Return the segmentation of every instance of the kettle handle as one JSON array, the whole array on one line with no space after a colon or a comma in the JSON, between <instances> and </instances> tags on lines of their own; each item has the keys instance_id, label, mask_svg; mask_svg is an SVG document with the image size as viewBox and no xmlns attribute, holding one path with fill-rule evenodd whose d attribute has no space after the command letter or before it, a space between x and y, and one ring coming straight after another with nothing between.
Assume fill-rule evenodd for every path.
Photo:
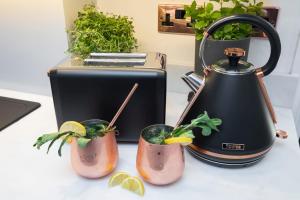
<instances>
[{"instance_id":1,"label":"kettle handle","mask_svg":"<svg viewBox=\"0 0 300 200\"><path fill-rule=\"evenodd\" d=\"M271 24L267 21L260 17L252 15L244 14L240 14L242 15L234 15L223 18L215 22L208 27L201 42L199 51L199 55L203 62L203 66L205 70L206 69L208 68L205 61L203 56L205 43L208 37L214 33L217 29L225 25L226 24L236 22L245 22L256 26L262 30L268 36L270 43L271 51L270 56L268 61L263 67L259 68L263 73L265 76L271 73L275 68L280 56L281 50L281 44L279 36L277 32Z\"/></svg>"}]
</instances>

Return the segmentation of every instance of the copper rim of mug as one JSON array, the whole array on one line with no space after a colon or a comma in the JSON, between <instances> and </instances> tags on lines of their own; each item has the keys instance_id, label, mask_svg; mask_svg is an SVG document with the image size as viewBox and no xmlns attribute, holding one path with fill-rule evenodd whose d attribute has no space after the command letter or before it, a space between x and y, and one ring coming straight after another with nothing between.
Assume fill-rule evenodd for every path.
<instances>
[{"instance_id":1,"label":"copper rim of mug","mask_svg":"<svg viewBox=\"0 0 300 200\"><path fill-rule=\"evenodd\" d=\"M97 119L88 119L90 120L85 120L80 122L81 124L85 126L86 125L99 123L99 122L105 125L109 125L109 122L105 120ZM111 132L114 132L117 137L120 133L119 132L119 131L120 130L115 130Z\"/></svg>"},{"instance_id":2,"label":"copper rim of mug","mask_svg":"<svg viewBox=\"0 0 300 200\"><path fill-rule=\"evenodd\" d=\"M163 146L178 145L176 144L154 144L147 141L144 136L147 132L146 133L147 129L149 129L155 127L163 127L167 128L168 131L172 131L174 128L174 127L169 125L163 124L154 124L146 127L141 131L140 138L143 139L144 142L152 145ZM164 129L159 129L162 130ZM164 130L166 130L165 128Z\"/></svg>"},{"instance_id":3,"label":"copper rim of mug","mask_svg":"<svg viewBox=\"0 0 300 200\"><path fill-rule=\"evenodd\" d=\"M86 120L79 122L83 125L87 125L99 123L99 122L105 125L108 125L110 123L108 121L99 119L90 119Z\"/></svg>"}]
</instances>

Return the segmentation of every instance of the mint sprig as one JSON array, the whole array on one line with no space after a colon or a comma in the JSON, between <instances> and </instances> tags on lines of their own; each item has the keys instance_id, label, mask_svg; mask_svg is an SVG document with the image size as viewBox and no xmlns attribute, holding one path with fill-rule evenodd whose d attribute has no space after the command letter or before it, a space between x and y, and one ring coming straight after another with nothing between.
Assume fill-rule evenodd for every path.
<instances>
[{"instance_id":1,"label":"mint sprig","mask_svg":"<svg viewBox=\"0 0 300 200\"><path fill-rule=\"evenodd\" d=\"M193 131L194 128L201 128L203 132L201 132L203 136L210 136L214 130L215 131L217 132L219 131L218 126L222 124L222 120L218 118L210 118L207 112L206 111L202 114L198 115L198 117L192 120L190 124L182 125L176 128L171 132L169 132L161 131L160 133L145 135L145 139L149 142L155 144L164 144L164 140L173 137L182 137L195 138Z\"/></svg>"},{"instance_id":2,"label":"mint sprig","mask_svg":"<svg viewBox=\"0 0 300 200\"><path fill-rule=\"evenodd\" d=\"M66 142L69 138L77 138L77 144L78 144L80 148L85 148L91 140L97 137L102 137L106 134L116 129L113 127L107 130L107 126L103 124L94 124L96 125L85 126L86 130L86 136L81 136L81 135L71 131L65 132L60 133L60 132L45 134L39 137L38 138L33 146L37 148L38 150L43 145L49 142L51 142L50 143L47 149L47 153L49 152L52 146L58 139L63 138L62 142L60 144L58 151L58 155L61 156L61 152L62 148Z\"/></svg>"},{"instance_id":3,"label":"mint sprig","mask_svg":"<svg viewBox=\"0 0 300 200\"><path fill-rule=\"evenodd\" d=\"M85 148L87 145L92 139L81 137L77 139L77 143L81 148Z\"/></svg>"}]
</instances>

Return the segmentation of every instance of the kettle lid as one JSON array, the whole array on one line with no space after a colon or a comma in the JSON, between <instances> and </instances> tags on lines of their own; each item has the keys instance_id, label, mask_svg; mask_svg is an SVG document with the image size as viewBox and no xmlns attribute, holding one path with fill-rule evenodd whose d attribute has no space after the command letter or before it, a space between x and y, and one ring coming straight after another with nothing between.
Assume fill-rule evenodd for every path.
<instances>
[{"instance_id":1,"label":"kettle lid","mask_svg":"<svg viewBox=\"0 0 300 200\"><path fill-rule=\"evenodd\" d=\"M245 56L246 51L240 48L225 48L224 53L227 57L227 59L220 60L216 63L211 66L211 68L215 71L225 74L234 75L242 75L251 73L255 71L255 69L254 65L248 62L239 59L244 56Z\"/></svg>"}]
</instances>

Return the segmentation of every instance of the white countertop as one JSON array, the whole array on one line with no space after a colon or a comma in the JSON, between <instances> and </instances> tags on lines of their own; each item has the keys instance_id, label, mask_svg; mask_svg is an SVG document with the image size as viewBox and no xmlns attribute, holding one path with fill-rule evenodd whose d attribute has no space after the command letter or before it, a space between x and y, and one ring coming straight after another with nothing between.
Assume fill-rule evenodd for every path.
<instances>
[{"instance_id":1,"label":"white countertop","mask_svg":"<svg viewBox=\"0 0 300 200\"><path fill-rule=\"evenodd\" d=\"M32 200L41 199L46 200L107 199L126 200L141 199L141 197L120 188L107 188L109 176L98 180L90 180L79 177L73 171L70 164L69 147L65 145L61 159L57 154L57 144L47 156L45 147L38 151L32 147L37 137L43 133L53 132L57 130L53 104L51 97L23 93L0 89L0 96L4 96L40 102L42 107L0 132L0 200L7 200L16 199L21 200ZM155 186L145 183L145 195L143 199L190 199L202 199L231 200L240 199L244 200L277 199L300 200L300 150L291 110L281 108L275 108L279 122L278 127L289 132L289 138L285 140L277 139L273 148L261 162L251 167L239 169L227 169L211 166L194 159L189 153L185 152L186 160L186 167L183 177L174 184L162 187ZM127 171L133 175L138 175L135 166L137 145L119 144L120 159L116 171ZM185 106L186 99L184 94L168 93L167 124L174 125Z\"/></svg>"}]
</instances>

